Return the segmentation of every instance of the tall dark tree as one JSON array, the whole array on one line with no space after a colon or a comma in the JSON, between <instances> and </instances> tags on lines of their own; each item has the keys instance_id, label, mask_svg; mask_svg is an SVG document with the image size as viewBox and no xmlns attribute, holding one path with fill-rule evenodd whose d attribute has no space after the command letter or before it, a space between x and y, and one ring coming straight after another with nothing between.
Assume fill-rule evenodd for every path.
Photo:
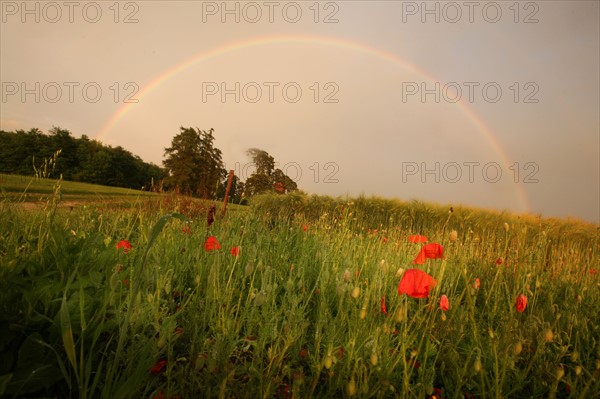
<instances>
[{"instance_id":1,"label":"tall dark tree","mask_svg":"<svg viewBox=\"0 0 600 399\"><path fill-rule=\"evenodd\" d=\"M214 196L226 172L221 158L222 152L214 146L213 128L206 132L198 129L180 127L180 133L173 138L171 146L165 149L165 158L163 164L168 173L166 182L169 187L185 194L195 194L205 198L210 198Z\"/></svg>"}]
</instances>

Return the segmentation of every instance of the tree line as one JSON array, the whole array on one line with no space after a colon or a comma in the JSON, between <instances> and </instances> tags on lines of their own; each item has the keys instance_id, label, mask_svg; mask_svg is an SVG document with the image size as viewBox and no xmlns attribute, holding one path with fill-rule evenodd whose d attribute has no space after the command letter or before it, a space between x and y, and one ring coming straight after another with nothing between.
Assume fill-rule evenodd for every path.
<instances>
[{"instance_id":1,"label":"tree line","mask_svg":"<svg viewBox=\"0 0 600 399\"><path fill-rule=\"evenodd\" d=\"M210 199L223 199L227 183L227 174L222 159L222 152L214 144L214 131L180 127L180 132L172 138L171 147L165 148L163 166L145 162L138 156L119 146L115 147L107 146L84 135L80 138L73 137L70 131L54 126L47 134L36 128L11 132L0 130L0 173L27 175L38 174L42 170L45 177L57 177L61 175L66 180L137 189L168 191ZM255 171L244 183L235 175L230 190L231 201L241 203L244 197L249 197L267 191L286 193L297 189L297 184L280 170L275 168L275 159L264 150L253 148L246 152L256 167Z\"/></svg>"}]
</instances>

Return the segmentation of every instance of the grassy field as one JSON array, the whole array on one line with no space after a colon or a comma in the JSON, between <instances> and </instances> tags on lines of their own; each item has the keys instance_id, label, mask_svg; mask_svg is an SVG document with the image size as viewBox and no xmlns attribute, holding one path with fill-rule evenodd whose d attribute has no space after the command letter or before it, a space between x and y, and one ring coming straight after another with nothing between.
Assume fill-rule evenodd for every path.
<instances>
[{"instance_id":1,"label":"grassy field","mask_svg":"<svg viewBox=\"0 0 600 399\"><path fill-rule=\"evenodd\" d=\"M39 178L27 176L0 174L0 193L5 199L18 200L28 202L42 201L45 195L53 194L56 182L56 180L44 178ZM64 200L79 200L87 202L96 200L103 201L116 198L150 196L157 194L146 191L135 190L117 187L104 186L85 183L66 181L61 181L61 193Z\"/></svg>"},{"instance_id":2,"label":"grassy field","mask_svg":"<svg viewBox=\"0 0 600 399\"><path fill-rule=\"evenodd\" d=\"M253 199L251 207L232 207L225 218L219 213L210 227L205 217L209 204L176 197L137 198L124 208L84 206L71 210L60 209L54 194L37 210L26 210L6 197L0 206L0 396L14 397L141 398L334 398L345 397L400 398L595 398L600 390L600 233L597 225L456 207L449 209L416 202L406 203L375 198L337 199L304 195L264 196ZM408 283L416 268L437 281L421 298L398 293L399 282ZM436 247L430 259L414 264L420 252ZM427 242L415 242L415 235L427 236Z\"/></svg>"}]
</instances>

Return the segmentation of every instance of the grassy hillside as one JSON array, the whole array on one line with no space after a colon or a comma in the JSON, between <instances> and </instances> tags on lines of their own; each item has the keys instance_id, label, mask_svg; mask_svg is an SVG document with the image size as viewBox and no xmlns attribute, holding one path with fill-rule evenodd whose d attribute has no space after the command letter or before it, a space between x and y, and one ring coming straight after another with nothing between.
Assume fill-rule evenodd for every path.
<instances>
[{"instance_id":1,"label":"grassy hillside","mask_svg":"<svg viewBox=\"0 0 600 399\"><path fill-rule=\"evenodd\" d=\"M0 397L193 398L336 398L351 397L428 399L455 398L590 398L600 391L600 273L600 242L597 225L454 207L453 211L432 205L370 198L346 199L297 195L256 197L244 212L230 212L208 226L205 216L208 204L173 195L131 200L128 208L80 207L68 212L57 212L53 201L36 211L0 205ZM428 288L408 278L418 272L428 275Z\"/></svg>"}]
</instances>

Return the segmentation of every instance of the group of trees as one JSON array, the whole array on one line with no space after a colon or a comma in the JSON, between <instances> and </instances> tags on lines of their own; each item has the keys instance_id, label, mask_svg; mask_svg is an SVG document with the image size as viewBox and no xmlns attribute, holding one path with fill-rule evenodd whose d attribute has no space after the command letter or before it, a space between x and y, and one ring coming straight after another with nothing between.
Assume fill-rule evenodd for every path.
<instances>
[{"instance_id":1,"label":"group of trees","mask_svg":"<svg viewBox=\"0 0 600 399\"><path fill-rule=\"evenodd\" d=\"M14 132L0 131L0 171L4 173L27 175L33 174L35 170L43 167L44 163L54 159L56 152L61 150L51 168L47 169L48 177L57 177L62 175L65 180L78 181L113 186L140 189L144 187L148 189L153 182L159 182L164 176L164 170L158 166L144 161L139 157L119 146L115 147L106 146L95 140L90 140L85 134L80 138L74 138L68 130L55 127L46 134L35 128L28 131L18 130Z\"/></svg>"},{"instance_id":2,"label":"group of trees","mask_svg":"<svg viewBox=\"0 0 600 399\"><path fill-rule=\"evenodd\" d=\"M68 130L55 127L46 134L35 128L28 131L18 130L14 132L0 131L0 172L13 174L30 175L41 168L51 160L51 167L44 173L51 177L62 175L64 179L105 185L141 189L150 189L153 184L162 188L184 194L197 196L203 198L222 199L225 195L228 175L222 160L222 152L214 144L214 130L202 131L198 129L181 127L179 133L172 140L171 146L165 149L163 167L148 163L121 147L106 146L95 140L90 140L85 134L80 138L74 138ZM234 176L230 191L230 201L237 203L242 202L244 196L250 197L263 192L274 192L282 194L298 189L297 184L279 169L275 168L275 159L264 150L253 148L246 151L256 170L243 183L238 176Z\"/></svg>"},{"instance_id":3,"label":"group of trees","mask_svg":"<svg viewBox=\"0 0 600 399\"><path fill-rule=\"evenodd\" d=\"M164 182L166 188L183 193L196 195L205 198L224 198L228 176L221 157L222 152L214 146L214 130L205 131L197 129L180 127L180 133L173 138L171 146L165 149L165 159L163 163L166 175ZM243 183L238 176L234 176L230 190L230 197L232 202L240 203L244 195L249 197L264 192L276 192L281 194L292 191L298 188L296 183L279 169L275 169L275 159L263 150L252 148L247 151L256 169L252 175Z\"/></svg>"}]
</instances>

